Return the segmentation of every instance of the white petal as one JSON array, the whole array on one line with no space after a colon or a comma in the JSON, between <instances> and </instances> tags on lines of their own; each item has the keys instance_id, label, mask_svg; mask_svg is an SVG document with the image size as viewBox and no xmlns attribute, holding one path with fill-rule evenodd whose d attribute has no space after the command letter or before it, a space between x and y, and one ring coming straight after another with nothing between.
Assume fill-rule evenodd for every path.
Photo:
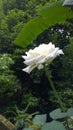
<instances>
[{"instance_id":1,"label":"white petal","mask_svg":"<svg viewBox=\"0 0 73 130\"><path fill-rule=\"evenodd\" d=\"M37 56L39 57L29 59L29 60L24 61L25 64L27 65L31 65L38 64L36 63L44 57L41 55Z\"/></svg>"},{"instance_id":2,"label":"white petal","mask_svg":"<svg viewBox=\"0 0 73 130\"><path fill-rule=\"evenodd\" d=\"M64 56L64 52L60 49L59 51L58 49L58 55L63 54Z\"/></svg>"},{"instance_id":3,"label":"white petal","mask_svg":"<svg viewBox=\"0 0 73 130\"><path fill-rule=\"evenodd\" d=\"M37 65L42 64L45 62L45 58L43 58L37 62Z\"/></svg>"},{"instance_id":4,"label":"white petal","mask_svg":"<svg viewBox=\"0 0 73 130\"><path fill-rule=\"evenodd\" d=\"M30 74L30 72L37 66L35 65L33 66L29 66L23 69L22 70L29 74Z\"/></svg>"},{"instance_id":5,"label":"white petal","mask_svg":"<svg viewBox=\"0 0 73 130\"><path fill-rule=\"evenodd\" d=\"M27 59L27 56L22 56L23 59Z\"/></svg>"},{"instance_id":6,"label":"white petal","mask_svg":"<svg viewBox=\"0 0 73 130\"><path fill-rule=\"evenodd\" d=\"M48 55L46 56L46 60L50 58L54 59L57 55L57 53L59 49L60 48L55 48L53 52L52 52Z\"/></svg>"}]
</instances>

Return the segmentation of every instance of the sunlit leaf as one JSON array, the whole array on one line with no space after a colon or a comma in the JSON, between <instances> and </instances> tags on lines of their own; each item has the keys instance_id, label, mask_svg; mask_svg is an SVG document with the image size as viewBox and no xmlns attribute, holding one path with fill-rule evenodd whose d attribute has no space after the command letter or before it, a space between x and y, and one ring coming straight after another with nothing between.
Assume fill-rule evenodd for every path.
<instances>
[{"instance_id":1,"label":"sunlit leaf","mask_svg":"<svg viewBox=\"0 0 73 130\"><path fill-rule=\"evenodd\" d=\"M25 128L22 130L34 130L31 128Z\"/></svg>"},{"instance_id":2,"label":"sunlit leaf","mask_svg":"<svg viewBox=\"0 0 73 130\"><path fill-rule=\"evenodd\" d=\"M73 108L69 108L67 112L68 117L69 116L73 116Z\"/></svg>"},{"instance_id":3,"label":"sunlit leaf","mask_svg":"<svg viewBox=\"0 0 73 130\"><path fill-rule=\"evenodd\" d=\"M69 7L66 7L62 6L62 2L61 1L57 1L57 2L52 3L46 6L41 9L40 10L38 14L38 16L33 19L32 19L24 25L23 29L22 30L19 34L17 38L15 39L14 43L20 46L25 48L26 47L36 39L38 35L51 26L56 24L57 23L64 23L64 21L68 18L73 18L73 12L70 11Z\"/></svg>"},{"instance_id":4,"label":"sunlit leaf","mask_svg":"<svg viewBox=\"0 0 73 130\"><path fill-rule=\"evenodd\" d=\"M51 121L53 122L47 123L43 126L42 130L66 130L64 126L61 122L55 121Z\"/></svg>"},{"instance_id":5,"label":"sunlit leaf","mask_svg":"<svg viewBox=\"0 0 73 130\"><path fill-rule=\"evenodd\" d=\"M57 109L51 112L49 113L51 114L49 114L52 119L59 119L67 117L67 113L65 112L61 112L61 109Z\"/></svg>"},{"instance_id":6,"label":"sunlit leaf","mask_svg":"<svg viewBox=\"0 0 73 130\"><path fill-rule=\"evenodd\" d=\"M43 115L36 115L33 120L33 124L41 125L45 124L47 119L47 115L45 114L41 114Z\"/></svg>"}]
</instances>

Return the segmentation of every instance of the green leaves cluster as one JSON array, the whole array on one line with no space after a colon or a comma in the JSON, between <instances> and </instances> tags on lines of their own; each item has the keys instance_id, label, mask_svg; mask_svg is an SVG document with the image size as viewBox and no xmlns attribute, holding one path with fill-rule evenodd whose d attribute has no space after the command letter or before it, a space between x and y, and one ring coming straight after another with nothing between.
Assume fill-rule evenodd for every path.
<instances>
[{"instance_id":1,"label":"green leaves cluster","mask_svg":"<svg viewBox=\"0 0 73 130\"><path fill-rule=\"evenodd\" d=\"M14 95L17 91L19 88L20 90L20 84L18 82L17 78L14 74L14 73L11 69L11 65L14 64L14 61L12 60L11 55L7 54L2 54L4 55L0 54L0 105L1 105L5 103L3 102L7 102L6 106L4 108L5 110L7 106L8 108L7 104L11 105L9 104L13 103L11 102L10 101ZM1 106L0 108L1 111ZM2 106L3 107L5 105Z\"/></svg>"},{"instance_id":2,"label":"green leaves cluster","mask_svg":"<svg viewBox=\"0 0 73 130\"><path fill-rule=\"evenodd\" d=\"M33 125L31 126L30 124L29 128L25 128L22 130L58 130L56 129L62 130L66 130L66 126L64 124L69 122L65 122L68 120L64 120L67 118L71 116L73 116L73 108L69 108L67 112L61 112L61 108L60 110L59 108L55 110L51 112L50 111L50 116L53 120L51 122L47 122L47 115L45 114L40 115L36 115L33 119ZM58 119L62 119L62 122L58 121Z\"/></svg>"},{"instance_id":3,"label":"green leaves cluster","mask_svg":"<svg viewBox=\"0 0 73 130\"><path fill-rule=\"evenodd\" d=\"M39 15L25 24L22 30L18 36L15 40L14 43L24 48L26 47L36 39L38 35L51 26L56 24L57 23L64 23L65 20L69 18L73 18L73 12L69 11L69 8L67 7L63 7L62 5L62 1L57 2L59 1L55 2L51 4L47 5L49 6L44 6L43 8L39 10L38 14Z\"/></svg>"},{"instance_id":4,"label":"green leaves cluster","mask_svg":"<svg viewBox=\"0 0 73 130\"><path fill-rule=\"evenodd\" d=\"M4 53L8 52L9 53L13 53L13 52L16 48L16 47L13 43L14 40L17 36L21 30L24 24L32 18L36 16L37 14L36 15L37 10L43 6L48 0L43 1L43 0L38 1L36 0L10 0L0 0L0 46L1 50L0 48L0 53Z\"/></svg>"},{"instance_id":5,"label":"green leaves cluster","mask_svg":"<svg viewBox=\"0 0 73 130\"><path fill-rule=\"evenodd\" d=\"M26 109L22 110L19 110L17 106L15 106L15 111L17 112L14 112L16 124L15 122L15 128L16 130L21 128L24 127L22 128L29 126L31 123L32 125L32 119L34 115L38 114L38 112L36 112L29 114L28 111L29 107L32 105L31 102L24 108Z\"/></svg>"},{"instance_id":6,"label":"green leaves cluster","mask_svg":"<svg viewBox=\"0 0 73 130\"><path fill-rule=\"evenodd\" d=\"M16 53L16 46L12 45L13 41L20 31L22 28L20 35L16 38L15 43L20 46L24 48L26 47L36 39L39 34L52 25L54 25L57 23L64 23L64 21L68 18L73 18L73 12L70 11L69 7L63 7L61 1L55 3L47 4L45 5L43 9L42 6L49 0L39 0L41 1L35 0L3 0L0 6L1 13L0 18L0 53L2 53L7 52L12 53L13 48L14 49ZM21 52L19 55L17 53L17 61L15 55L14 56L14 60L16 60L16 65L15 63L14 70L16 67L16 73L22 82L23 85L20 92L20 86L19 82L14 74L14 73L10 68L13 63L14 65L14 63L10 55L6 55L5 57L1 55L0 58L0 84L0 106L4 107L3 106L4 102L5 104L4 108L6 112L6 104L8 108L10 104L12 107L12 101L11 103L12 100L14 105L15 104L17 99L19 104L20 103L22 98L22 102L29 102L30 97L28 93L28 101L27 98L24 99L25 94L23 97L22 96L24 92L24 95L27 87L27 92L29 91L29 87L27 86L33 86L32 93L38 93L38 91L36 92L36 87L34 87L38 85L39 90L40 89L39 93L42 90L44 90L43 83L42 81L42 87L43 89L41 89L40 76L39 78L38 73L36 74L38 78L37 79L33 85L28 83L27 77L25 74L23 75L20 68L20 65L22 61L20 63L20 59L22 54ZM59 66L58 65L55 69L53 67L52 72L56 71L55 72L55 76L53 74L53 80L54 78L55 77L59 80L58 82L55 78L55 84L60 85L60 86L59 90L63 90L59 92L61 92L61 98L62 96L64 100L66 104L66 105L71 106L73 101L71 100L73 95L72 90L72 88L70 90L70 86L72 87L73 79L72 71L73 65L72 61L73 57L73 53L72 49L68 48L65 52L65 54L67 54L66 58L62 59L62 64L63 68L61 69L61 66L59 61L57 62ZM45 114L43 117L38 116L36 120L36 118L34 118L33 123L36 122L35 126L33 125L29 128L24 128L24 130L29 130L36 129L40 130L42 128L38 126L36 124L39 124L38 121L41 122L45 123L45 126L42 127L43 130L47 130L49 128L54 130L54 129L57 129L57 123L58 125L58 129L60 129L60 128L65 130L64 126L58 121L56 121L56 117L57 118L65 117L65 114L58 110L59 111L55 111L55 113L58 113L59 117L52 116L55 120L47 124L45 122L46 118ZM53 39L54 43L60 39L57 35L57 31L53 29L55 32L55 38L53 35ZM41 39L45 39L43 40L46 41L46 33L44 32ZM43 99L41 95L42 101L44 105L47 98ZM57 67L59 68L60 68L60 72L58 75L57 71ZM47 94L43 93L49 89L45 89L42 94L42 95L46 95ZM72 32L73 25L72 28L70 25L70 32ZM61 38L64 44L64 36ZM41 109L43 109L41 103L40 102ZM68 86L68 89L63 89L63 87L67 88ZM61 44L61 49L63 46L61 42ZM48 88L48 86L46 83L46 88ZM57 45L60 45L59 41ZM18 93L16 93L18 89L19 89ZM48 37L49 35L49 31L47 36ZM70 71L69 72L69 68L71 67ZM15 98L16 94L17 96L15 100ZM46 101L46 105L47 103L49 101ZM49 38L48 42L51 39ZM23 120L20 122L23 123ZM68 100L70 101L68 104ZM31 20L28 22L26 21ZM21 66L23 69L22 64ZM54 126L54 128L53 128L51 127ZM62 80L64 81L63 83ZM55 98L54 101L55 103ZM2 112L2 107L1 110ZM23 112L22 115L24 114ZM60 78L61 82L60 82Z\"/></svg>"},{"instance_id":7,"label":"green leaves cluster","mask_svg":"<svg viewBox=\"0 0 73 130\"><path fill-rule=\"evenodd\" d=\"M16 78L13 74L13 71L10 70L10 66L14 63L12 59L8 54L3 54L5 55L0 55L0 93L1 95L7 91L8 90L9 92L10 90L12 94L12 91L16 91L16 88L18 88L18 85L16 83ZM13 87L14 87L14 88L13 89Z\"/></svg>"}]
</instances>

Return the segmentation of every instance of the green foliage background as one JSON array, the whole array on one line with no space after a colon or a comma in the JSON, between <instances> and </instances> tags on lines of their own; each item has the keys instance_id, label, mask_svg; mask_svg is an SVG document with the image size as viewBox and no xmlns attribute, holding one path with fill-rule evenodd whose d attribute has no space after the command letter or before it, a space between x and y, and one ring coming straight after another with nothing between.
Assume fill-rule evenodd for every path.
<instances>
[{"instance_id":1,"label":"green foliage background","mask_svg":"<svg viewBox=\"0 0 73 130\"><path fill-rule=\"evenodd\" d=\"M36 39L28 46L24 49L14 44L13 43L15 39L24 26L25 26L34 20L38 13L40 8L42 8L45 4L47 8L47 4L48 0L39 0L41 1L35 0L4 0L2 1L0 0L1 4L0 5L0 53L0 113L2 114L8 111L15 111L15 105L17 105L21 110L24 109L31 101L31 105L27 112L31 113L36 111L40 111L40 113L47 113L58 106L59 105L56 99L55 98L50 86L44 74L44 71L42 70L39 71L36 69L29 75L21 71L26 66L23 64L23 60L21 56L25 54L25 51L31 48L33 48L41 43L46 43L46 44L51 41L54 44L59 47L63 49L64 53L64 56L56 58L54 62L50 65L50 74L54 82L57 89L60 94L61 98L65 104L65 108L72 106L73 102L73 73L73 41L69 38L73 36L73 19L68 19L62 24L57 22L56 24L48 28L46 27L44 31L40 35L36 36ZM7 116L7 117L11 116L13 117L12 121L14 122L14 118L15 116L11 114L3 114ZM21 36L20 43L20 45L23 40ZM66 8L65 11L66 9L68 10L70 8ZM27 33L29 34L28 31L27 29ZM40 18L38 15L38 19ZM27 42L29 41L27 38ZM67 19L69 16L68 14ZM39 20L38 23L39 25Z\"/></svg>"}]
</instances>

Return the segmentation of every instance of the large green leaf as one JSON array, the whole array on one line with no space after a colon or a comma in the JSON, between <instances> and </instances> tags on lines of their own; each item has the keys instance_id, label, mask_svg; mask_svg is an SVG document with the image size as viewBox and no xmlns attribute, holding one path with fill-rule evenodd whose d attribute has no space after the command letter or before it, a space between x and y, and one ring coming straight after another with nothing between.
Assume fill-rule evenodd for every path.
<instances>
[{"instance_id":1,"label":"large green leaf","mask_svg":"<svg viewBox=\"0 0 73 130\"><path fill-rule=\"evenodd\" d=\"M73 108L69 108L67 112L67 116L70 116L68 117L73 116Z\"/></svg>"},{"instance_id":2,"label":"large green leaf","mask_svg":"<svg viewBox=\"0 0 73 130\"><path fill-rule=\"evenodd\" d=\"M66 112L61 112L61 109L57 108L59 109L55 109L54 111L50 112L50 114L49 114L52 119L59 119L68 117L73 116L73 108L69 108Z\"/></svg>"},{"instance_id":3,"label":"large green leaf","mask_svg":"<svg viewBox=\"0 0 73 130\"><path fill-rule=\"evenodd\" d=\"M25 48L26 47L37 38L37 36L41 33L46 29L51 26L57 23L64 23L64 21L68 18L73 18L73 12L70 11L69 7L66 7L62 6L62 2L61 1L57 2L59 1L52 3L45 7L41 9L40 10L37 17L36 17L25 24L22 30L19 34L17 38L15 39L14 43L20 46Z\"/></svg>"},{"instance_id":4,"label":"large green leaf","mask_svg":"<svg viewBox=\"0 0 73 130\"><path fill-rule=\"evenodd\" d=\"M55 109L54 111L50 112L50 117L53 119L59 119L67 117L67 112L61 112L61 109L57 108L59 109Z\"/></svg>"},{"instance_id":5,"label":"large green leaf","mask_svg":"<svg viewBox=\"0 0 73 130\"><path fill-rule=\"evenodd\" d=\"M43 115L36 115L33 120L33 124L37 125L41 125L45 124L47 119L47 115L45 114L41 114Z\"/></svg>"},{"instance_id":6,"label":"large green leaf","mask_svg":"<svg viewBox=\"0 0 73 130\"><path fill-rule=\"evenodd\" d=\"M23 128L25 129L21 129L24 130L34 130L31 128Z\"/></svg>"},{"instance_id":7,"label":"large green leaf","mask_svg":"<svg viewBox=\"0 0 73 130\"><path fill-rule=\"evenodd\" d=\"M42 128L42 130L66 130L64 126L61 122L53 120L52 122L48 123L45 124Z\"/></svg>"}]
</instances>

